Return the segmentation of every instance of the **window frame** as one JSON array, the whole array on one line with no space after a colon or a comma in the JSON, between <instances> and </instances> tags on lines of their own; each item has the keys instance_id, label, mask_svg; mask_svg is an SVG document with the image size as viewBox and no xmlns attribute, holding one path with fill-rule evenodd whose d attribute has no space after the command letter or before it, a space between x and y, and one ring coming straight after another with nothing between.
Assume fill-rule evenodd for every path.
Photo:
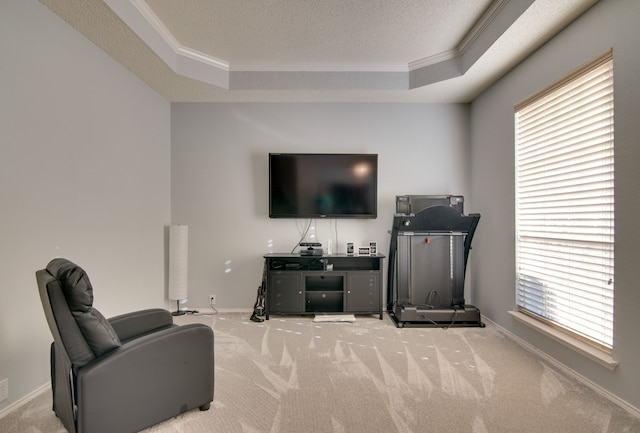
<instances>
[{"instance_id":1,"label":"window frame","mask_svg":"<svg viewBox=\"0 0 640 433\"><path fill-rule=\"evenodd\" d=\"M516 305L519 312L527 315L555 329L574 337L611 355L613 348L613 331L614 259L613 252L615 244L613 188L614 190L614 170L613 163L615 142L614 137L613 98L613 54L611 49L607 52L548 87L526 99L514 107L515 135L515 179L516 195L515 199L516 261ZM607 86L611 102L609 123L610 131L610 185L610 215L608 219L610 225L605 229L609 234L607 241L603 241L610 249L602 254L609 255L610 263L601 273L609 275L607 287L602 292L607 292L599 303L604 306L603 310L605 315L603 331L596 331L586 330L582 325L574 326L568 323L574 319L555 318L559 312L570 316L575 315L567 307L572 301L557 300L557 293L564 293L564 289L554 288L550 289L547 281L534 275L527 276L527 278L537 279L538 283L527 282L520 272L524 267L528 273L532 265L523 266L523 254L526 255L523 246L523 230L525 218L531 218L531 213L540 212L542 222L538 228L546 227L546 220L547 210L534 210L524 211L521 199L524 195L521 183L521 152L521 133L519 114L534 107L538 104L548 102L554 97L565 92L581 80L603 67L608 67L608 78L610 82ZM562 270L555 269L556 275L548 278L557 286L564 277L558 275ZM553 241L545 240L540 242L555 243L567 242L567 238L561 241L553 238ZM535 260L538 253L532 253L526 260ZM549 251L539 253L539 257L549 257ZM549 265L545 263L541 274L546 273ZM548 125L542 122L536 127L542 130L546 128L541 125ZM582 311L576 310L575 316L583 315ZM538 108L544 114L550 109ZM539 177L543 179L548 175L541 173ZM542 300L547 295L554 299ZM533 307L536 303L540 305L539 309ZM564 249L565 245L561 245L557 249ZM569 115L573 116L573 111L569 111ZM581 286L577 283L571 283L569 277L569 283ZM550 136L556 133L552 130ZM531 138L526 138L535 144ZM602 285L600 279L597 284ZM546 184L546 179L541 181ZM571 291L576 289L566 288Z\"/></svg>"}]
</instances>

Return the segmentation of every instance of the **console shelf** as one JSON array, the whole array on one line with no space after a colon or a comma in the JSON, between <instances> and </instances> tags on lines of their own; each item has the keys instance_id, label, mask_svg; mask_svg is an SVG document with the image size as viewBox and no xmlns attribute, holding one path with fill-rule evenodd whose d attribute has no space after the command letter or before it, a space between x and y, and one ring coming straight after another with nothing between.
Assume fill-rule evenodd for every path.
<instances>
[{"instance_id":1,"label":"console shelf","mask_svg":"<svg viewBox=\"0 0 640 433\"><path fill-rule=\"evenodd\" d=\"M381 277L383 255L361 256L339 254L316 256L304 256L293 254L268 254L264 256L266 273L266 307L265 316L268 321L270 314L289 314L298 315L327 313L377 314L381 320L383 316ZM326 269L332 266L332 270Z\"/></svg>"}]
</instances>

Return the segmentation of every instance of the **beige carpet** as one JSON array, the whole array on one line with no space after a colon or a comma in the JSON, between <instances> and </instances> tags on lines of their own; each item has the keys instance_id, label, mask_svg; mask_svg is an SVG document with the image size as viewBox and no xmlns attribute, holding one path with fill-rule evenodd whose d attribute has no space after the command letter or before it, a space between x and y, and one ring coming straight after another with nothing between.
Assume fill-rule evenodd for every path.
<instances>
[{"instance_id":1,"label":"beige carpet","mask_svg":"<svg viewBox=\"0 0 640 433\"><path fill-rule=\"evenodd\" d=\"M209 412L192 411L148 429L145 433L383 433L467 432L471 433L518 432L552 433L583 432L640 432L640 420L513 341L491 324L484 328L396 328L389 319L357 316L355 323L314 323L311 317L273 317L261 324L248 321L248 314L233 313L214 316L192 316L176 318L176 323L199 322L211 325L215 334L216 372L215 399ZM44 393L0 421L0 432L64 432L50 408L50 393Z\"/></svg>"}]
</instances>

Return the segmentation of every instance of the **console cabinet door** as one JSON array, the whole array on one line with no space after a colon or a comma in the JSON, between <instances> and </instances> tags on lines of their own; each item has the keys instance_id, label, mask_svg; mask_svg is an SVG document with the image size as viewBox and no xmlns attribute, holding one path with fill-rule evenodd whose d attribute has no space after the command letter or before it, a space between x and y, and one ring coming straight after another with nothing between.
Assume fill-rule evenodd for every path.
<instances>
[{"instance_id":1,"label":"console cabinet door","mask_svg":"<svg viewBox=\"0 0 640 433\"><path fill-rule=\"evenodd\" d=\"M269 313L301 313L305 311L304 301L304 297L302 289L302 273L293 271L271 271L269 275L267 298L269 303L268 308Z\"/></svg>"},{"instance_id":2,"label":"console cabinet door","mask_svg":"<svg viewBox=\"0 0 640 433\"><path fill-rule=\"evenodd\" d=\"M380 311L380 284L378 271L350 271L348 275L346 294L346 308L348 312L376 312Z\"/></svg>"}]
</instances>

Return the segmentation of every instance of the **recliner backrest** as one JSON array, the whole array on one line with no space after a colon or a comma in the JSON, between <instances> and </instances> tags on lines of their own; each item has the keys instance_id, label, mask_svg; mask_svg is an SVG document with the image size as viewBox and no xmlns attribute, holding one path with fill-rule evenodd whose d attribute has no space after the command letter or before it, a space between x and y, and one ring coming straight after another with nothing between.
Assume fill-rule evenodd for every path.
<instances>
[{"instance_id":1,"label":"recliner backrest","mask_svg":"<svg viewBox=\"0 0 640 433\"><path fill-rule=\"evenodd\" d=\"M83 336L67 305L60 282L53 277L46 269L35 272L36 274L40 295L48 324L54 339L55 343L63 347L74 368L78 368L93 360L95 356Z\"/></svg>"},{"instance_id":2,"label":"recliner backrest","mask_svg":"<svg viewBox=\"0 0 640 433\"><path fill-rule=\"evenodd\" d=\"M38 271L37 276L40 293L48 322L55 340L59 339L63 345L74 367L79 368L102 354L119 347L121 343L116 333L108 322L93 306L93 290L88 277L83 269L66 259L59 258L51 261L47 266L46 270Z\"/></svg>"}]
</instances>

